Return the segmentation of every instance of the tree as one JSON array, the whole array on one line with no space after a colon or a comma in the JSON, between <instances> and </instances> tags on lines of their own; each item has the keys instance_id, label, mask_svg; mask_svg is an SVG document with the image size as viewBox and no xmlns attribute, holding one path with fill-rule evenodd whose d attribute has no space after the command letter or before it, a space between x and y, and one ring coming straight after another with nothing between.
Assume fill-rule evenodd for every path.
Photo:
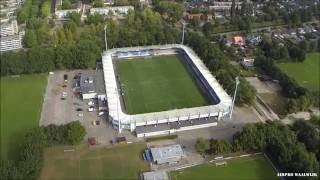
<instances>
[{"instance_id":1,"label":"tree","mask_svg":"<svg viewBox=\"0 0 320 180\"><path fill-rule=\"evenodd\" d=\"M127 0L115 0L114 3L114 5L119 6L125 6L129 5L129 1Z\"/></svg>"},{"instance_id":2,"label":"tree","mask_svg":"<svg viewBox=\"0 0 320 180\"><path fill-rule=\"evenodd\" d=\"M159 3L155 4L155 9L160 13L163 15L167 15L172 23L174 23L181 19L183 14L184 9L182 5L173 1L160 1Z\"/></svg>"},{"instance_id":3,"label":"tree","mask_svg":"<svg viewBox=\"0 0 320 180\"><path fill-rule=\"evenodd\" d=\"M24 40L24 44L27 45L25 46L30 48L38 46L38 43L36 34L34 30L28 30L25 35Z\"/></svg>"},{"instance_id":4,"label":"tree","mask_svg":"<svg viewBox=\"0 0 320 180\"><path fill-rule=\"evenodd\" d=\"M68 14L68 18L69 18L75 23L79 26L81 23L81 14L76 12L73 12Z\"/></svg>"},{"instance_id":5,"label":"tree","mask_svg":"<svg viewBox=\"0 0 320 180\"><path fill-rule=\"evenodd\" d=\"M250 84L249 82L242 78L240 78L240 82L238 91L238 95L236 97L236 102L238 105L245 104L251 105L253 104L255 99L256 91Z\"/></svg>"},{"instance_id":6,"label":"tree","mask_svg":"<svg viewBox=\"0 0 320 180\"><path fill-rule=\"evenodd\" d=\"M103 7L103 1L101 0L94 0L93 5L93 7L96 7L94 8L99 7Z\"/></svg>"},{"instance_id":7,"label":"tree","mask_svg":"<svg viewBox=\"0 0 320 180\"><path fill-rule=\"evenodd\" d=\"M208 22L204 24L202 28L204 34L207 36L213 31L214 27L214 25L212 23Z\"/></svg>"},{"instance_id":8,"label":"tree","mask_svg":"<svg viewBox=\"0 0 320 180\"><path fill-rule=\"evenodd\" d=\"M202 138L198 138L195 145L196 150L201 154L204 154L210 149L210 145L209 141Z\"/></svg>"},{"instance_id":9,"label":"tree","mask_svg":"<svg viewBox=\"0 0 320 180\"><path fill-rule=\"evenodd\" d=\"M83 127L79 121L74 122L70 123L69 122L67 129L68 129L67 134L67 138L69 143L73 145L79 144L83 139L86 134L85 128Z\"/></svg>"},{"instance_id":10,"label":"tree","mask_svg":"<svg viewBox=\"0 0 320 180\"><path fill-rule=\"evenodd\" d=\"M196 28L199 27L199 26L201 22L200 18L197 16L196 16L192 18L191 21L191 25Z\"/></svg>"},{"instance_id":11,"label":"tree","mask_svg":"<svg viewBox=\"0 0 320 180\"><path fill-rule=\"evenodd\" d=\"M48 1L43 2L41 8L41 16L45 18L49 16L50 14L51 1L46 0Z\"/></svg>"},{"instance_id":12,"label":"tree","mask_svg":"<svg viewBox=\"0 0 320 180\"><path fill-rule=\"evenodd\" d=\"M224 140L217 140L214 139L210 140L210 148L209 152L214 155L222 154L226 154L232 152L232 146L228 141Z\"/></svg>"},{"instance_id":13,"label":"tree","mask_svg":"<svg viewBox=\"0 0 320 180\"><path fill-rule=\"evenodd\" d=\"M280 47L279 51L281 60L282 59L286 59L284 60L289 59L289 55L288 50L286 46L281 46L283 47Z\"/></svg>"},{"instance_id":14,"label":"tree","mask_svg":"<svg viewBox=\"0 0 320 180\"><path fill-rule=\"evenodd\" d=\"M19 161L18 167L19 169L19 173L21 173L22 177L26 179L34 179L38 177L41 171L43 159L42 160L43 152L43 151L47 144L46 141L46 137L43 130L40 128L35 128L26 133L26 134L23 140L20 148Z\"/></svg>"},{"instance_id":15,"label":"tree","mask_svg":"<svg viewBox=\"0 0 320 180\"><path fill-rule=\"evenodd\" d=\"M308 151L316 153L320 146L320 134L318 130L311 124L308 122L301 120L300 121L296 121L293 125L293 130L296 131L298 141L303 142L306 147Z\"/></svg>"},{"instance_id":16,"label":"tree","mask_svg":"<svg viewBox=\"0 0 320 180\"><path fill-rule=\"evenodd\" d=\"M21 176L14 161L10 160L0 160L0 176L2 180L18 179L22 179L24 177L21 177Z\"/></svg>"},{"instance_id":17,"label":"tree","mask_svg":"<svg viewBox=\"0 0 320 180\"><path fill-rule=\"evenodd\" d=\"M62 9L71 9L72 7L72 5L70 1L68 0L63 0L62 3Z\"/></svg>"},{"instance_id":18,"label":"tree","mask_svg":"<svg viewBox=\"0 0 320 180\"><path fill-rule=\"evenodd\" d=\"M97 25L101 23L101 24L105 22L105 20L103 16L104 15L101 15L97 13L96 13L92 15L88 15L87 18L85 22L87 23L85 24L93 24ZM113 11L108 11L111 12Z\"/></svg>"}]
</instances>

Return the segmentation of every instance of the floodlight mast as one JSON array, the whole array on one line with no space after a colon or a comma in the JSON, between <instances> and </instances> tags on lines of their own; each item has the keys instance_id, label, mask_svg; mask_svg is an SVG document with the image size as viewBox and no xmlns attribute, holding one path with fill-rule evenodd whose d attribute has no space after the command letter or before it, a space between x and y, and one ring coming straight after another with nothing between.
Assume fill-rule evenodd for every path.
<instances>
[{"instance_id":1,"label":"floodlight mast","mask_svg":"<svg viewBox=\"0 0 320 180\"><path fill-rule=\"evenodd\" d=\"M183 46L184 42L185 30L185 24L186 26L185 22L181 22L183 26L182 27L182 38L181 43Z\"/></svg>"},{"instance_id":2,"label":"floodlight mast","mask_svg":"<svg viewBox=\"0 0 320 180\"><path fill-rule=\"evenodd\" d=\"M104 32L105 44L105 48L107 52L107 36L106 38L107 34L106 36L107 32L106 31L107 27L107 23L104 27Z\"/></svg>"},{"instance_id":3,"label":"floodlight mast","mask_svg":"<svg viewBox=\"0 0 320 180\"><path fill-rule=\"evenodd\" d=\"M238 85L240 84L239 77L237 77L235 78L236 84L236 89L235 87L234 97L233 97L231 109L229 118L231 119L232 117L234 106L236 96L237 90Z\"/></svg>"}]
</instances>

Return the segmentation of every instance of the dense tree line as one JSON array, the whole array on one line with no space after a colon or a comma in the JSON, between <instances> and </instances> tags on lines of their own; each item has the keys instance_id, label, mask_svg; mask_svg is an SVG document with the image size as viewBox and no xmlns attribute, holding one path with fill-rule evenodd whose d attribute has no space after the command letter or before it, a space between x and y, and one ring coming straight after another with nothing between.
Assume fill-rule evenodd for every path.
<instances>
[{"instance_id":1,"label":"dense tree line","mask_svg":"<svg viewBox=\"0 0 320 180\"><path fill-rule=\"evenodd\" d=\"M153 1L154 9L157 11L161 14L162 14L165 19L170 22L174 23L178 21L182 18L184 10L184 8L182 4L174 1L165 1L155 0Z\"/></svg>"},{"instance_id":2,"label":"dense tree line","mask_svg":"<svg viewBox=\"0 0 320 180\"><path fill-rule=\"evenodd\" d=\"M0 176L2 180L11 179L37 179L41 173L41 169L43 165L43 157L44 149L53 145L74 145L78 144L83 141L86 132L83 126L78 122L72 122L68 124L58 126L54 125L50 125L46 127L39 127L32 129L26 133L23 139L19 149L20 151L16 160L1 160L0 169Z\"/></svg>"},{"instance_id":3,"label":"dense tree line","mask_svg":"<svg viewBox=\"0 0 320 180\"><path fill-rule=\"evenodd\" d=\"M262 123L248 124L244 127L242 131L235 134L231 143L224 140L217 140L213 139L209 140L202 139L198 139L195 146L198 151L203 154L214 155L220 155L229 154L235 152L258 152L262 151L268 155L274 163L280 172L298 172L303 173L308 172L319 173L319 160L320 147L319 149L320 138L319 129L309 122L303 121L295 122L292 127L286 126L276 122L265 124Z\"/></svg>"},{"instance_id":4,"label":"dense tree line","mask_svg":"<svg viewBox=\"0 0 320 180\"><path fill-rule=\"evenodd\" d=\"M18 52L6 52L1 55L1 75L19 74L26 73L38 73L51 71L57 69L82 69L94 67L97 60L101 59L101 53L104 46L104 27L107 23L107 36L109 48L157 44L176 43L179 38L179 31L164 23L161 18L160 14L154 12L148 8L136 11L130 11L127 18L122 21L107 19L100 15L90 15L86 21L82 22L79 14L75 13L69 14L70 21L66 22L61 26L56 27L54 30L50 28L50 24L46 19L36 18L32 18L27 21L27 31L24 40L25 46L29 49L25 49Z\"/></svg>"},{"instance_id":5,"label":"dense tree line","mask_svg":"<svg viewBox=\"0 0 320 180\"><path fill-rule=\"evenodd\" d=\"M187 44L192 47L192 48L199 56L204 62L208 68L222 85L224 89L229 93L227 94L233 95L235 88L235 77L240 76L238 69L231 65L227 57L218 45L213 44L207 39L195 33L188 33L186 40ZM238 105L249 104L249 105L253 103L255 98L256 90L244 79L240 77L240 83L238 89L238 94L236 98L236 102Z\"/></svg>"},{"instance_id":6,"label":"dense tree line","mask_svg":"<svg viewBox=\"0 0 320 180\"><path fill-rule=\"evenodd\" d=\"M282 72L280 68L276 66L273 60L264 56L260 56L255 59L255 60L254 64L265 73L269 75L274 79L277 79L282 88L282 91L285 96L289 98L289 101L287 105L287 112L289 113L306 110L313 104L317 106L316 101L313 99L318 97L313 96L306 88L302 87L292 78L283 72Z\"/></svg>"},{"instance_id":7,"label":"dense tree line","mask_svg":"<svg viewBox=\"0 0 320 180\"><path fill-rule=\"evenodd\" d=\"M272 39L265 37L263 37L263 41L259 44L259 48L263 51L264 56L273 59L277 61L286 61L301 62L305 60L306 53L318 51L318 41L314 40L303 40L301 41L297 44L293 44L293 42L287 42L286 44L282 44L275 40L276 39Z\"/></svg>"},{"instance_id":8,"label":"dense tree line","mask_svg":"<svg viewBox=\"0 0 320 180\"><path fill-rule=\"evenodd\" d=\"M285 45L281 45L277 42L267 38L265 36L259 46L261 53L258 49L258 55L255 59L255 66L257 67L265 73L269 75L274 79L279 80L284 95L289 98L287 105L287 111L288 113L306 110L312 105L319 107L320 106L319 101L319 91L315 92L311 92L307 89L299 85L294 79L289 77L286 73L282 72L280 68L276 66L276 62L285 62L287 61L300 62L305 60L305 56L307 52L312 52L316 51L320 52L318 48L319 41L308 41L306 40L302 41L297 45L289 44Z\"/></svg>"}]
</instances>

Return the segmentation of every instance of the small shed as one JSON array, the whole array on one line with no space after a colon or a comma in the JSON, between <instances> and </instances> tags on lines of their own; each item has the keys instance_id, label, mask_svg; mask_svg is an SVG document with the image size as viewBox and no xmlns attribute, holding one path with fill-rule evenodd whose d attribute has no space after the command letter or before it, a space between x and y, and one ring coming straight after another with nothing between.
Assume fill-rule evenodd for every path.
<instances>
[{"instance_id":1,"label":"small shed","mask_svg":"<svg viewBox=\"0 0 320 180\"><path fill-rule=\"evenodd\" d=\"M245 45L244 44L244 40L242 36L234 36L233 39L233 44L241 46Z\"/></svg>"}]
</instances>

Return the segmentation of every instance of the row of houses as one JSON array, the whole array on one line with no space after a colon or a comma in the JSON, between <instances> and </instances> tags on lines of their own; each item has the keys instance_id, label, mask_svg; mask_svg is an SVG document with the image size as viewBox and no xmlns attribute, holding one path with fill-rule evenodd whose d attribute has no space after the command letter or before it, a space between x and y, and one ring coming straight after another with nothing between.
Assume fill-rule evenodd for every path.
<instances>
[{"instance_id":1,"label":"row of houses","mask_svg":"<svg viewBox=\"0 0 320 180\"><path fill-rule=\"evenodd\" d=\"M123 16L128 14L129 10L134 10L134 7L132 6L111 6L107 7L95 8L90 8L89 13L90 15L97 14L98 14L106 16ZM84 14L84 10L83 6L80 6L75 9L60 10L56 10L55 13L56 18L62 20L67 19L69 14L74 12L79 13L83 15Z\"/></svg>"}]
</instances>

